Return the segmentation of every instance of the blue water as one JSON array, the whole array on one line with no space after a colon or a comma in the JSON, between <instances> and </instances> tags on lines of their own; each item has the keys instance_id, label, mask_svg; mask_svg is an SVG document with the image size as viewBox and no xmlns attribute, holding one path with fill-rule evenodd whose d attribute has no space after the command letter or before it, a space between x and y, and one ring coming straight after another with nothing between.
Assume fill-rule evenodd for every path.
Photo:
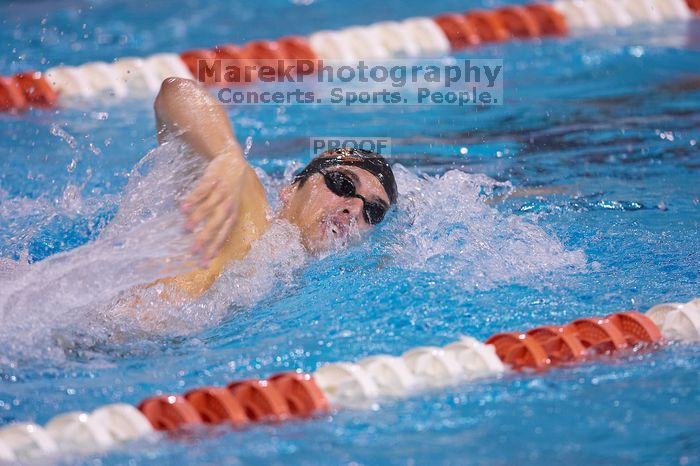
<instances>
[{"instance_id":1,"label":"blue water","mask_svg":"<svg viewBox=\"0 0 700 466\"><path fill-rule=\"evenodd\" d=\"M50 312L31 316L51 337L22 345L22 311L28 320L33 308L16 310L20 320L4 317L0 351L0 426L15 421L45 422L58 413L116 402L136 403L145 397L298 368L311 371L323 362L353 360L381 352L398 354L415 345L442 345L465 334L484 339L494 332L524 328L669 301L686 301L700 294L700 39L700 22L634 29L573 39L507 44L465 52L459 57L497 57L505 60L505 105L477 110L438 106L346 109L332 106L248 107L228 109L240 140L251 142L249 161L272 177L273 185L294 162L308 161L308 136L351 134L392 138L392 161L408 168L399 179L405 201L366 242L294 268L290 277L248 306L237 305L191 334L176 332L161 336L133 334L125 341L93 341L82 337L96 329L89 324L62 327L52 320L52 303L33 298ZM407 463L472 464L691 464L700 462L700 347L673 345L658 352L550 372L458 386L382 405L373 411L341 411L312 421L259 426L242 431L199 432L197 441L141 442L102 456L64 460L68 463L109 464ZM118 210L132 167L156 144L150 100L92 104L89 108L31 112L18 116L0 115L0 256L37 263L95 240ZM34 2L0 5L0 74L38 68L250 40L479 6L477 1L295 2L118 2ZM554 195L513 197L491 208L478 199L479 173L517 188L555 187ZM453 178L423 182L440 195L410 194L418 175L442 175L454 169Z\"/></svg>"}]
</instances>

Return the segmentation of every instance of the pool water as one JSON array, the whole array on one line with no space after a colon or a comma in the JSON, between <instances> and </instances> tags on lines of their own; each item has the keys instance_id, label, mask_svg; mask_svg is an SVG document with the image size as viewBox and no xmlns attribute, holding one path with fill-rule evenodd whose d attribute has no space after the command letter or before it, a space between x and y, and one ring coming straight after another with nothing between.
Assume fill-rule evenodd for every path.
<instances>
[{"instance_id":1,"label":"pool water","mask_svg":"<svg viewBox=\"0 0 700 466\"><path fill-rule=\"evenodd\" d=\"M477 109L446 106L344 108L339 106L247 106L227 109L249 158L272 193L309 157L308 137L346 135L390 137L401 198L397 209L365 241L316 259L307 256L288 227L277 224L244 263L233 266L212 292L190 306L163 310L157 328L145 331L134 316L110 311L118 288L156 272L142 258L166 256L186 244L171 200L182 193L182 173L167 174L158 161L185 159L174 144L158 150L134 171L134 167L156 144L151 101L137 100L0 116L0 278L0 426L16 421L44 422L60 412L92 409L110 402L136 403L147 397L299 368L310 372L325 362L356 360L377 353L399 354L416 345L442 345L465 334L484 339L491 334L672 301L685 302L700 294L700 22L636 28L573 39L504 44L461 53L460 57L505 59L504 105ZM102 456L64 459L64 463L111 464L344 464L542 464L699 464L700 458L700 346L672 344L662 350L530 376L518 375L423 393L406 400L381 402L369 410L344 410L310 421L196 432L192 439L138 442ZM164 2L103 2L37 2L0 5L0 75L23 70L244 41L475 7L481 2L356 1ZM517 195L520 189L545 187L544 195ZM484 202L493 194L514 193L495 205ZM141 225L139 218L152 210L158 213ZM135 214L117 215L118 206Z\"/></svg>"}]
</instances>

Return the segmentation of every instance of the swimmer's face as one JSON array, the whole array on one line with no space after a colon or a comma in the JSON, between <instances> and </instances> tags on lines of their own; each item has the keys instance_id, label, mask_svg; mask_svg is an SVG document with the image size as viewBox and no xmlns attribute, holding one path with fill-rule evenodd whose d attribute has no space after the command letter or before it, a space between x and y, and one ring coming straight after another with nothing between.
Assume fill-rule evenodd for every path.
<instances>
[{"instance_id":1,"label":"swimmer's face","mask_svg":"<svg viewBox=\"0 0 700 466\"><path fill-rule=\"evenodd\" d=\"M363 200L357 197L345 197L335 194L328 187L322 173L313 173L302 186L296 183L283 189L280 196L283 203L282 217L295 224L300 228L305 246L312 251L320 251L336 245L343 245L353 238L358 237L372 227L363 214L364 205ZM327 173L337 171L346 176L354 184L355 192L369 203L387 209L390 204L387 194L379 181L375 176L361 168L350 166L336 166L323 170Z\"/></svg>"}]
</instances>

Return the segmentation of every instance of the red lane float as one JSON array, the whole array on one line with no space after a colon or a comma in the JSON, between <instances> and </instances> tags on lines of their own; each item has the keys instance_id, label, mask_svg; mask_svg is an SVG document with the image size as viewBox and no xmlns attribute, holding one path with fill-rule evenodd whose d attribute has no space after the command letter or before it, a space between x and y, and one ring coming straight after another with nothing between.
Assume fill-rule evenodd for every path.
<instances>
[{"instance_id":1,"label":"red lane float","mask_svg":"<svg viewBox=\"0 0 700 466\"><path fill-rule=\"evenodd\" d=\"M611 321L606 318L597 318L585 318L577 320L567 325L573 331L584 346L598 354L609 354L622 349L627 348L627 341L621 330L616 327Z\"/></svg>"},{"instance_id":2,"label":"red lane float","mask_svg":"<svg viewBox=\"0 0 700 466\"><path fill-rule=\"evenodd\" d=\"M275 75L279 75L284 69L282 63L283 59L292 57L285 57L281 48L276 41L270 41L263 40L259 41L253 41L248 43L243 46L241 51L243 56L254 61L258 68L265 66L274 70Z\"/></svg>"},{"instance_id":3,"label":"red lane float","mask_svg":"<svg viewBox=\"0 0 700 466\"><path fill-rule=\"evenodd\" d=\"M466 47L477 45L483 42L495 42L504 41L511 38L534 38L551 35L565 35L567 31L565 18L550 5L542 3L535 3L524 6L508 6L500 8L492 12L483 10L468 11L462 14L444 14L434 18L435 23L439 26L449 41L452 50L460 50Z\"/></svg>"},{"instance_id":4,"label":"red lane float","mask_svg":"<svg viewBox=\"0 0 700 466\"><path fill-rule=\"evenodd\" d=\"M524 7L535 19L538 22L542 35L563 36L568 34L568 30L566 20L563 15L554 9L551 5L543 3L528 4Z\"/></svg>"},{"instance_id":5,"label":"red lane float","mask_svg":"<svg viewBox=\"0 0 700 466\"><path fill-rule=\"evenodd\" d=\"M477 32L476 27L470 22L466 16L457 14L446 14L434 18L435 23L440 27L450 43L451 50L461 50L469 46L474 46L481 43L481 38Z\"/></svg>"},{"instance_id":6,"label":"red lane float","mask_svg":"<svg viewBox=\"0 0 700 466\"><path fill-rule=\"evenodd\" d=\"M633 346L640 343L656 343L662 340L662 336L660 330L648 317L636 311L628 311L619 313L612 314L607 317L616 327L622 331L627 341L628 345Z\"/></svg>"},{"instance_id":7,"label":"red lane float","mask_svg":"<svg viewBox=\"0 0 700 466\"><path fill-rule=\"evenodd\" d=\"M544 370L551 362L546 352L535 338L524 333L513 332L509 333L502 333L494 335L485 341L486 344L490 344L495 346L497 355L504 363L509 365L515 370L520 370L524 368L531 368L537 370Z\"/></svg>"},{"instance_id":8,"label":"red lane float","mask_svg":"<svg viewBox=\"0 0 700 466\"><path fill-rule=\"evenodd\" d=\"M328 403L323 393L316 384L311 375L294 372L287 372L273 376L268 379L271 384L281 393L288 405L291 415L295 416L306 417L310 416L316 412L324 412L329 410Z\"/></svg>"},{"instance_id":9,"label":"red lane float","mask_svg":"<svg viewBox=\"0 0 700 466\"><path fill-rule=\"evenodd\" d=\"M501 42L505 41L510 37L510 33L504 24L502 18L495 12L484 10L474 10L465 13L465 17L470 23L474 25L482 42Z\"/></svg>"},{"instance_id":10,"label":"red lane float","mask_svg":"<svg viewBox=\"0 0 700 466\"><path fill-rule=\"evenodd\" d=\"M140 403L138 408L149 421L155 430L164 430L169 431L176 430L186 425L201 424L203 421L200 415L190 403L185 399L179 396L170 395L149 398Z\"/></svg>"},{"instance_id":11,"label":"red lane float","mask_svg":"<svg viewBox=\"0 0 700 466\"><path fill-rule=\"evenodd\" d=\"M306 59L313 60L317 58L316 54L311 47L308 41L304 38L300 36L287 36L277 40L285 58L302 59Z\"/></svg>"},{"instance_id":12,"label":"red lane float","mask_svg":"<svg viewBox=\"0 0 700 466\"><path fill-rule=\"evenodd\" d=\"M257 79L257 74L255 70L256 61L246 56L241 47L231 44L224 44L226 45L217 46L212 49L215 59L231 60L226 66L231 67L231 73L237 73L238 80L232 80L231 84L247 84L253 82ZM221 85L222 83L214 82L210 77L207 81L207 85ZM202 77L197 74L192 74L202 82Z\"/></svg>"},{"instance_id":13,"label":"red lane float","mask_svg":"<svg viewBox=\"0 0 700 466\"><path fill-rule=\"evenodd\" d=\"M191 49L180 54L180 58L195 78L200 81L206 84L207 82L204 76L200 76L198 65L198 60L213 60L217 58L216 54L213 50L205 49Z\"/></svg>"},{"instance_id":14,"label":"red lane float","mask_svg":"<svg viewBox=\"0 0 700 466\"><path fill-rule=\"evenodd\" d=\"M283 73L286 66L293 66L295 60L314 60L318 58L305 38L298 36L286 36L274 41L262 40L252 41L240 46L229 44L216 46L211 49L194 49L182 53L180 57L195 78L208 85L215 85L243 83L249 83L257 79L258 75L252 71L253 67L269 66L273 69L276 75ZM216 82L210 77L199 72L198 60L212 60L216 59L237 60L229 64L235 68L239 68L237 73L238 81Z\"/></svg>"},{"instance_id":15,"label":"red lane float","mask_svg":"<svg viewBox=\"0 0 700 466\"><path fill-rule=\"evenodd\" d=\"M695 12L695 13L700 14L700 0L686 0L686 2L689 8Z\"/></svg>"},{"instance_id":16,"label":"red lane float","mask_svg":"<svg viewBox=\"0 0 700 466\"><path fill-rule=\"evenodd\" d=\"M285 372L263 380L253 379L232 382L226 387L204 387L191 390L183 396L175 395L151 397L141 402L138 407L151 424L155 430L174 431L186 426L201 424L216 424L227 422L239 427L252 422L280 421L290 418L307 418L329 410L329 404L323 392L318 386L311 375L297 372Z\"/></svg>"},{"instance_id":17,"label":"red lane float","mask_svg":"<svg viewBox=\"0 0 700 466\"><path fill-rule=\"evenodd\" d=\"M20 88L23 92L29 105L37 107L48 108L54 106L58 99L58 95L40 72L32 71L16 74L15 78Z\"/></svg>"},{"instance_id":18,"label":"red lane float","mask_svg":"<svg viewBox=\"0 0 700 466\"><path fill-rule=\"evenodd\" d=\"M22 111L32 107L50 108L58 101L58 94L51 86L40 72L29 71L27 72L19 73L11 77L0 77L0 111Z\"/></svg>"},{"instance_id":19,"label":"red lane float","mask_svg":"<svg viewBox=\"0 0 700 466\"><path fill-rule=\"evenodd\" d=\"M496 14L498 14L506 28L512 37L517 38L535 38L541 36L541 28L533 15L525 8L518 6L508 6L496 10Z\"/></svg>"},{"instance_id":20,"label":"red lane float","mask_svg":"<svg viewBox=\"0 0 700 466\"><path fill-rule=\"evenodd\" d=\"M14 77L0 77L0 111L11 111L24 110L27 105L27 100Z\"/></svg>"},{"instance_id":21,"label":"red lane float","mask_svg":"<svg viewBox=\"0 0 700 466\"><path fill-rule=\"evenodd\" d=\"M578 362L584 360L586 355L586 350L582 343L578 340L575 334L563 327L549 326L544 326L528 331L527 334L537 340L549 357L551 364L556 365Z\"/></svg>"},{"instance_id":22,"label":"red lane float","mask_svg":"<svg viewBox=\"0 0 700 466\"><path fill-rule=\"evenodd\" d=\"M205 423L210 424L215 424L227 421L237 425L244 424L250 421L243 407L227 388L219 387L203 387L191 391L185 394L185 398L196 410L200 415Z\"/></svg>"},{"instance_id":23,"label":"red lane float","mask_svg":"<svg viewBox=\"0 0 700 466\"><path fill-rule=\"evenodd\" d=\"M561 327L553 326L545 326L536 328L523 333L514 332L497 334L486 340L486 344L494 344L498 357L515 370L529 369L542 370L552 367L579 362L598 355L613 355L619 351L645 345L658 343L663 339L660 330L648 317L636 311L627 311L603 317L581 318Z\"/></svg>"},{"instance_id":24,"label":"red lane float","mask_svg":"<svg viewBox=\"0 0 700 466\"><path fill-rule=\"evenodd\" d=\"M250 380L232 382L227 386L244 409L248 417L253 421L280 421L290 417L291 414L288 406L283 396L279 393L275 387L265 380L254 379Z\"/></svg>"}]
</instances>

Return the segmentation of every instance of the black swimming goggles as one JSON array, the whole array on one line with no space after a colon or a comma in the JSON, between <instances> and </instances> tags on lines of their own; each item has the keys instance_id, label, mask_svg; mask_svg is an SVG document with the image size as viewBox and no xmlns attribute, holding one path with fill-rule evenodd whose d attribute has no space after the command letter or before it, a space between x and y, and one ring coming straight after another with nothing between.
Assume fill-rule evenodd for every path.
<instances>
[{"instance_id":1,"label":"black swimming goggles","mask_svg":"<svg viewBox=\"0 0 700 466\"><path fill-rule=\"evenodd\" d=\"M350 177L341 171L336 170L332 171L324 171L322 170L318 172L323 175L325 183L328 189L336 195L342 197L354 197L363 200L363 217L368 224L375 225L381 222L388 210L388 206L382 203L368 201L362 196L357 194L355 185Z\"/></svg>"}]
</instances>

